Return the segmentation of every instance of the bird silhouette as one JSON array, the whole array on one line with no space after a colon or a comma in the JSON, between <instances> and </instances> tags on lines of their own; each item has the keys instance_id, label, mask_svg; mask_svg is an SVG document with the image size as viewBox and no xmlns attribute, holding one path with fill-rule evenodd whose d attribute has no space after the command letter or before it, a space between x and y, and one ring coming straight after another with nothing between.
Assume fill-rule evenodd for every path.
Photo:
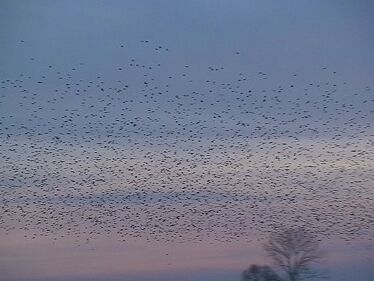
<instances>
[{"instance_id":1,"label":"bird silhouette","mask_svg":"<svg viewBox=\"0 0 374 281\"><path fill-rule=\"evenodd\" d=\"M250 233L267 233L280 222L311 225L315 231L327 237L336 236L349 241L359 236L373 237L374 229L373 148L373 88L369 85L356 85L327 67L321 67L319 79L311 80L298 73L291 73L281 83L272 77L271 71L242 72L222 64L204 66L206 71L197 71L193 63L176 64L170 47L146 39L133 43L144 50L145 56L131 54L127 42L115 47L126 53L123 60L112 66L112 72L94 71L87 74L85 68L88 63L78 61L67 67L51 63L41 64L36 55L25 60L25 64L38 63L40 75L23 71L16 77L1 79L1 174L2 178L0 224L7 234L20 229L28 239L44 236L59 239L67 235L78 237L80 242L89 243L99 237L114 233L120 241L140 238L155 241L200 241L208 237L220 241L247 239ZM245 51L232 51L233 59Z\"/></svg>"}]
</instances>

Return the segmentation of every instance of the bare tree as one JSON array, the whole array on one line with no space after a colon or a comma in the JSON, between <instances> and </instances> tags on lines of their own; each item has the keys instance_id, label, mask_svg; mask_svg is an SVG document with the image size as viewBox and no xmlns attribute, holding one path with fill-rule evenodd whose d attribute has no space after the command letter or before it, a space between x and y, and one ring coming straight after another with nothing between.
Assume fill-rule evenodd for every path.
<instances>
[{"instance_id":1,"label":"bare tree","mask_svg":"<svg viewBox=\"0 0 374 281\"><path fill-rule=\"evenodd\" d=\"M253 264L247 269L242 272L241 279L243 281L281 281L280 277L268 266L261 266Z\"/></svg>"},{"instance_id":2,"label":"bare tree","mask_svg":"<svg viewBox=\"0 0 374 281\"><path fill-rule=\"evenodd\" d=\"M264 245L264 249L273 261L275 265L279 267L285 274L287 279L290 281L298 281L315 278L323 277L314 267L322 258L322 254L320 248L320 243L316 236L313 235L304 228L292 228L272 233L268 242Z\"/></svg>"}]
</instances>

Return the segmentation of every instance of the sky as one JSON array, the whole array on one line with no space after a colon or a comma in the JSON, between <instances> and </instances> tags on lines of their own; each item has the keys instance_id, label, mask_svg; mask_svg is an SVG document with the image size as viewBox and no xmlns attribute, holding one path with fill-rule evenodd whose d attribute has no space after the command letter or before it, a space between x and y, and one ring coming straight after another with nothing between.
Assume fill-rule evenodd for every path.
<instances>
[{"instance_id":1,"label":"sky","mask_svg":"<svg viewBox=\"0 0 374 281\"><path fill-rule=\"evenodd\" d=\"M240 273L252 263L271 264L261 246L278 226L305 226L320 239L325 253L322 266L331 281L373 281L374 194L373 121L374 33L374 3L370 1L252 1L96 1L18 1L2 0L0 4L0 227L0 281L79 281L87 280L172 281L240 281Z\"/></svg>"}]
</instances>

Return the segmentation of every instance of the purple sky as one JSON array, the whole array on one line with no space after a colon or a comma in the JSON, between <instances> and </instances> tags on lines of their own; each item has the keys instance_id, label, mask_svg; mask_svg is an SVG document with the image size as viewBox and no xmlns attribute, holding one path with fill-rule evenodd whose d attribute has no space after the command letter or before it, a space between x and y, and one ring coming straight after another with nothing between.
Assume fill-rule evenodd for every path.
<instances>
[{"instance_id":1,"label":"purple sky","mask_svg":"<svg viewBox=\"0 0 374 281\"><path fill-rule=\"evenodd\" d=\"M374 72L374 3L370 1L122 1L5 1L0 2L0 177L0 281L45 281L115 280L148 281L232 281L240 279L240 272L253 263L270 264L261 247L274 227L306 225L322 239L325 252L324 266L331 281L372 281L374 274L373 238L374 234L373 82Z\"/></svg>"}]
</instances>

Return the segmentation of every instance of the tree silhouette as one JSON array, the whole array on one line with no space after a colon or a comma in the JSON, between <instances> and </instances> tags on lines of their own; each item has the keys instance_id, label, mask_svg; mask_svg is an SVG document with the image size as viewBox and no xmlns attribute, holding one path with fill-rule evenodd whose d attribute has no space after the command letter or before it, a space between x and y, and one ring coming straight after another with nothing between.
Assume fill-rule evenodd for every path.
<instances>
[{"instance_id":1,"label":"tree silhouette","mask_svg":"<svg viewBox=\"0 0 374 281\"><path fill-rule=\"evenodd\" d=\"M244 281L281 281L281 278L268 266L261 266L253 264L247 269L242 272L241 276L241 280Z\"/></svg>"},{"instance_id":2,"label":"tree silhouette","mask_svg":"<svg viewBox=\"0 0 374 281\"><path fill-rule=\"evenodd\" d=\"M264 246L265 250L276 266L278 266L285 274L288 281L299 281L319 277L323 277L314 267L321 259L322 257L320 249L320 243L315 236L304 228L291 228L272 233L268 241Z\"/></svg>"}]
</instances>

